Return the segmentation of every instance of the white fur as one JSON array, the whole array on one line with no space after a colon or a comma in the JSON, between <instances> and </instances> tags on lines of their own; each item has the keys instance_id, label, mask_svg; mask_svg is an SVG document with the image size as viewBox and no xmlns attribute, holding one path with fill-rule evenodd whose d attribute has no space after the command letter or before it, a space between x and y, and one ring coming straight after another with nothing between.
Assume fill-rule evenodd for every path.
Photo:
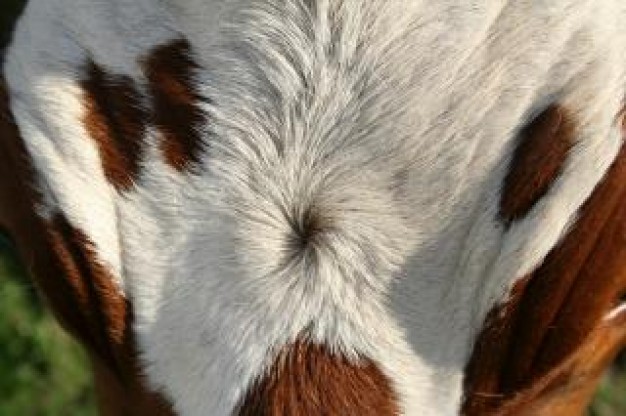
<instances>
[{"instance_id":1,"label":"white fur","mask_svg":"<svg viewBox=\"0 0 626 416\"><path fill-rule=\"evenodd\" d=\"M459 412L463 370L485 315L516 280L537 266L575 219L576 212L608 168L622 142L614 119L626 91L626 4L623 0L483 1L317 1L312 11L296 0L234 1L116 0L31 0L10 48L5 65L15 116L53 207L87 233L133 303L142 354L150 381L168 395L181 415L229 415L254 378L260 376L277 351L303 333L352 357L365 356L375 361L391 379L405 415L447 415ZM142 89L145 82L139 63L150 49L182 35L191 41L201 68L195 75L207 121L202 133L208 148L200 175L180 174L165 164L158 149L159 133L151 128L146 138L149 146L137 188L120 195L105 180L95 146L81 124L81 92L78 85L87 56L113 73L130 75ZM506 230L497 220L500 189L520 126L554 100L574 112L578 125L576 145L558 182L525 219ZM289 261L290 221L299 221L311 206L330 223L314 250L317 262Z\"/></svg>"}]
</instances>

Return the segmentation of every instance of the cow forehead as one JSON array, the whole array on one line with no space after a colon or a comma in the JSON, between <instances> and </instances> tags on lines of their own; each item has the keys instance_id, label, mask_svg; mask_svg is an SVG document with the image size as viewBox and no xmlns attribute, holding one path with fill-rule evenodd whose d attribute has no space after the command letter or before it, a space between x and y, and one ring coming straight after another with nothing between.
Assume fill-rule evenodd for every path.
<instances>
[{"instance_id":1,"label":"cow forehead","mask_svg":"<svg viewBox=\"0 0 626 416\"><path fill-rule=\"evenodd\" d=\"M373 401L390 414L451 414L459 410L463 393L462 378L476 337L489 311L540 265L576 221L580 209L615 160L623 140L616 116L624 97L626 34L618 22L626 16L626 6L610 0L591 10L580 1L559 1L547 9L527 4L429 5L398 1L381 8L376 3L226 2L222 5L149 1L74 2L32 0L17 28L4 70L12 100L11 108L37 176L39 217L66 231L68 241L82 241L94 258L92 268L105 270L113 289L133 306L134 328L143 371L151 385L162 390L181 414L227 414L248 403L263 407L253 394L274 395L285 379L262 383L266 368L301 368L300 355L325 364L329 373L351 374L364 387L372 378L387 389ZM337 363L330 352L344 356Z\"/></svg>"}]
</instances>

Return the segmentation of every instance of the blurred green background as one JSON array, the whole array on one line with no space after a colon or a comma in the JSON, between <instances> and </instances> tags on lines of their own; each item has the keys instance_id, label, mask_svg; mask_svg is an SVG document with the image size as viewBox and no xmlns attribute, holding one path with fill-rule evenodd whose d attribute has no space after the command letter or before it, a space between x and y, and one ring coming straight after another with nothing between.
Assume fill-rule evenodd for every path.
<instances>
[{"instance_id":1,"label":"blurred green background","mask_svg":"<svg viewBox=\"0 0 626 416\"><path fill-rule=\"evenodd\" d=\"M82 349L71 340L42 306L35 291L18 262L7 240L0 236L0 416L28 416L95 415L94 397L89 366Z\"/></svg>"},{"instance_id":2,"label":"blurred green background","mask_svg":"<svg viewBox=\"0 0 626 416\"><path fill-rule=\"evenodd\" d=\"M0 416L96 416L94 395L88 362L81 348L70 339L42 306L32 285L25 276L25 272L18 262L9 240L0 235ZM593 416L626 416L626 355L623 355L606 375L601 384L589 414ZM22 8L23 0L0 0L0 47L6 44L10 37L12 24Z\"/></svg>"}]
</instances>

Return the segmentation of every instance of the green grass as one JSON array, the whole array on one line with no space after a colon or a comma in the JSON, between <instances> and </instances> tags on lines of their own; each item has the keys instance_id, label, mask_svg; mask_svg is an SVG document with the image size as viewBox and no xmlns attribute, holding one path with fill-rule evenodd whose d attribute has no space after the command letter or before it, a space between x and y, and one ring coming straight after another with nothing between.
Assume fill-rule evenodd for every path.
<instances>
[{"instance_id":1,"label":"green grass","mask_svg":"<svg viewBox=\"0 0 626 416\"><path fill-rule=\"evenodd\" d=\"M626 416L626 352L616 363L614 367L608 372L602 381L596 393L595 401L589 412L589 416Z\"/></svg>"},{"instance_id":2,"label":"green grass","mask_svg":"<svg viewBox=\"0 0 626 416\"><path fill-rule=\"evenodd\" d=\"M41 306L31 285L23 278L24 274L4 241L0 241L0 416L62 416L69 415L86 416L95 415L94 396L90 372L84 352L56 323L47 311Z\"/></svg>"}]
</instances>

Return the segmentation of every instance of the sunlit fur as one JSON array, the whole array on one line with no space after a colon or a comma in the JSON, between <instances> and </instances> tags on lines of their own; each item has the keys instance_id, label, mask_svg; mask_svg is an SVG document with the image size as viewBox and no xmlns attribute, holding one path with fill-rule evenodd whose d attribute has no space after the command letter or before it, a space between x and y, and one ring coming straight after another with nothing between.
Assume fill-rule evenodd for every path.
<instances>
[{"instance_id":1,"label":"sunlit fur","mask_svg":"<svg viewBox=\"0 0 626 416\"><path fill-rule=\"evenodd\" d=\"M101 260L112 270L134 307L144 368L152 385L164 391L181 415L228 415L281 347L302 334L352 357L367 356L391 379L405 415L451 415L459 411L463 370L486 313L517 279L537 265L576 217L576 212L611 163L622 141L614 119L626 93L626 3L622 0L481 1L221 0L32 0L18 25L4 68L17 121L39 174L39 186L47 202L38 209L43 217L61 211L94 242ZM198 67L195 82L207 120L201 132L206 148L199 171L181 174L165 163L158 146L159 132L149 128L141 178L132 190L120 194L105 179L96 146L81 123L85 109L80 85L88 58L111 73L130 76L142 90L146 86L142 63L152 48L182 37L191 41ZM500 189L519 128L555 100L575 115L577 137L561 176L528 216L506 229L497 219Z\"/></svg>"}]
</instances>

